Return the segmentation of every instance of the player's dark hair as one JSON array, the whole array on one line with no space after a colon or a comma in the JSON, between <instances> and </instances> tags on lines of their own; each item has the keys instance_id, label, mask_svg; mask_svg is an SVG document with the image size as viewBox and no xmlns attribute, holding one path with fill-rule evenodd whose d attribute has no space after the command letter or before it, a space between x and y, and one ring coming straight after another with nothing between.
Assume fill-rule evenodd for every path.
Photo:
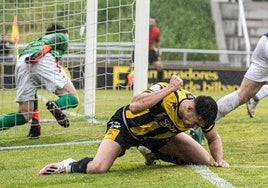
<instances>
[{"instance_id":1,"label":"player's dark hair","mask_svg":"<svg viewBox=\"0 0 268 188\"><path fill-rule=\"evenodd\" d=\"M48 34L59 33L63 33L64 34L68 33L68 30L62 26L58 24L52 24L52 25L48 27L45 34L47 35Z\"/></svg>"},{"instance_id":2,"label":"player's dark hair","mask_svg":"<svg viewBox=\"0 0 268 188\"><path fill-rule=\"evenodd\" d=\"M215 121L217 114L218 110L216 101L211 97L209 96L199 96L195 98L195 108L197 115L201 116L201 117L206 123L206 124L205 128L210 126L215 123Z\"/></svg>"}]
</instances>

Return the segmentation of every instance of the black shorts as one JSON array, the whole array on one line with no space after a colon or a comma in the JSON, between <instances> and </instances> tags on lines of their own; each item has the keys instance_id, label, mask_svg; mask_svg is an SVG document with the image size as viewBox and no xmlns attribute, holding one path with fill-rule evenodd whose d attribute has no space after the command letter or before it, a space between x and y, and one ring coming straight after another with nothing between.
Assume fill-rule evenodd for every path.
<instances>
[{"instance_id":1,"label":"black shorts","mask_svg":"<svg viewBox=\"0 0 268 188\"><path fill-rule=\"evenodd\" d=\"M150 49L149 54L148 60L150 65L151 65L155 62L158 61L158 56L155 50L151 50Z\"/></svg>"},{"instance_id":2,"label":"black shorts","mask_svg":"<svg viewBox=\"0 0 268 188\"><path fill-rule=\"evenodd\" d=\"M155 62L159 60L158 57L158 56L155 50L150 50L148 54L148 61L151 66L154 62ZM134 51L132 54L132 63L134 63Z\"/></svg>"},{"instance_id":3,"label":"black shorts","mask_svg":"<svg viewBox=\"0 0 268 188\"><path fill-rule=\"evenodd\" d=\"M120 156L122 156L126 153L124 152L131 147L140 146L144 146L148 148L152 151L154 152L158 150L167 143L170 139L161 140L151 139L146 139L134 138L128 130L125 124L124 124L122 116L123 108L120 108L112 117L110 120L107 124L107 128L106 133L104 137L104 139L109 139L113 140L118 143L121 147L122 149L122 153L121 151Z\"/></svg>"}]
</instances>

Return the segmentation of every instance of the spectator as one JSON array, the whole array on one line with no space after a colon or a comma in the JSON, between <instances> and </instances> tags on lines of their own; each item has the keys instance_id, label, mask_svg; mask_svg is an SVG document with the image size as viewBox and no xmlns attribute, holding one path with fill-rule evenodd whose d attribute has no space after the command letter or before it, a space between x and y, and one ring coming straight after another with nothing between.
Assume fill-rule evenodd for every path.
<instances>
[{"instance_id":1,"label":"spectator","mask_svg":"<svg viewBox=\"0 0 268 188\"><path fill-rule=\"evenodd\" d=\"M162 81L163 75L163 65L161 60L160 59L161 55L162 57L162 53L160 43L160 30L157 26L155 17L150 17L149 24L149 63L152 64L156 68L157 72L157 80L158 82ZM154 50L155 46L157 49L157 51Z\"/></svg>"},{"instance_id":2,"label":"spectator","mask_svg":"<svg viewBox=\"0 0 268 188\"><path fill-rule=\"evenodd\" d=\"M151 16L149 22L149 41L148 50L149 48L148 60L149 64L154 66L156 68L157 72L157 82L158 82L162 81L163 77L163 64L160 58L162 55L160 37L160 30L157 26L156 22L156 18ZM131 63L129 72L131 72L132 71L134 66ZM132 54L132 61L134 64L134 51ZM155 49L156 46L157 52ZM126 82L127 84L127 81Z\"/></svg>"},{"instance_id":3,"label":"spectator","mask_svg":"<svg viewBox=\"0 0 268 188\"><path fill-rule=\"evenodd\" d=\"M1 61L10 61L10 58L9 60L8 56L10 52L10 49L14 48L14 44L11 40L10 42L10 35L6 34L2 34L2 40L0 42L0 53Z\"/></svg>"}]
</instances>

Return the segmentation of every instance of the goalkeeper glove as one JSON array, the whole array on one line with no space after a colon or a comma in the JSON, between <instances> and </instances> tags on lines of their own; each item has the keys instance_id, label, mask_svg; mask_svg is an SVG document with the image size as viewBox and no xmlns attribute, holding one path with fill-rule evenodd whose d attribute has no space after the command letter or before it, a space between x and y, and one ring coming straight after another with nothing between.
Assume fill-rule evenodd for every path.
<instances>
[{"instance_id":1,"label":"goalkeeper glove","mask_svg":"<svg viewBox=\"0 0 268 188\"><path fill-rule=\"evenodd\" d=\"M36 63L46 54L52 49L52 47L48 45L44 45L41 50L35 53L34 53L30 56L25 58L25 63L35 64Z\"/></svg>"}]
</instances>

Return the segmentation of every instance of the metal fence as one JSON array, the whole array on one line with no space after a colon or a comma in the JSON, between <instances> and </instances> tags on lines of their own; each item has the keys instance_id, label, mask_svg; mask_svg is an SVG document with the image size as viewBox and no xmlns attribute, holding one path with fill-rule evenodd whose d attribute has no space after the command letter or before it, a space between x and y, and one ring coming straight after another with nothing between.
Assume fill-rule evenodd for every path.
<instances>
[{"instance_id":1,"label":"metal fence","mask_svg":"<svg viewBox=\"0 0 268 188\"><path fill-rule=\"evenodd\" d=\"M184 65L187 65L190 61L194 61L189 58L189 54L199 54L214 55L218 55L219 57L218 65L221 66L239 67L243 68L247 67L247 56L252 54L252 52L242 51L217 50L199 49L189 49L167 48L162 48L162 53L174 53L181 54L183 58L179 61L175 59L176 60L168 60L174 62L178 61ZM130 59L134 48L134 43L130 42L112 42L108 43L97 43L97 58L105 59L108 64L114 62L111 60L117 58L122 59ZM75 59L79 59L79 63L80 61L85 58L85 43L69 43L69 50L70 52L63 56L63 59L73 59L75 62ZM26 46L26 44L19 44L18 47L20 49L24 49ZM16 59L13 55L13 62ZM126 62L122 61L122 65Z\"/></svg>"}]
</instances>

